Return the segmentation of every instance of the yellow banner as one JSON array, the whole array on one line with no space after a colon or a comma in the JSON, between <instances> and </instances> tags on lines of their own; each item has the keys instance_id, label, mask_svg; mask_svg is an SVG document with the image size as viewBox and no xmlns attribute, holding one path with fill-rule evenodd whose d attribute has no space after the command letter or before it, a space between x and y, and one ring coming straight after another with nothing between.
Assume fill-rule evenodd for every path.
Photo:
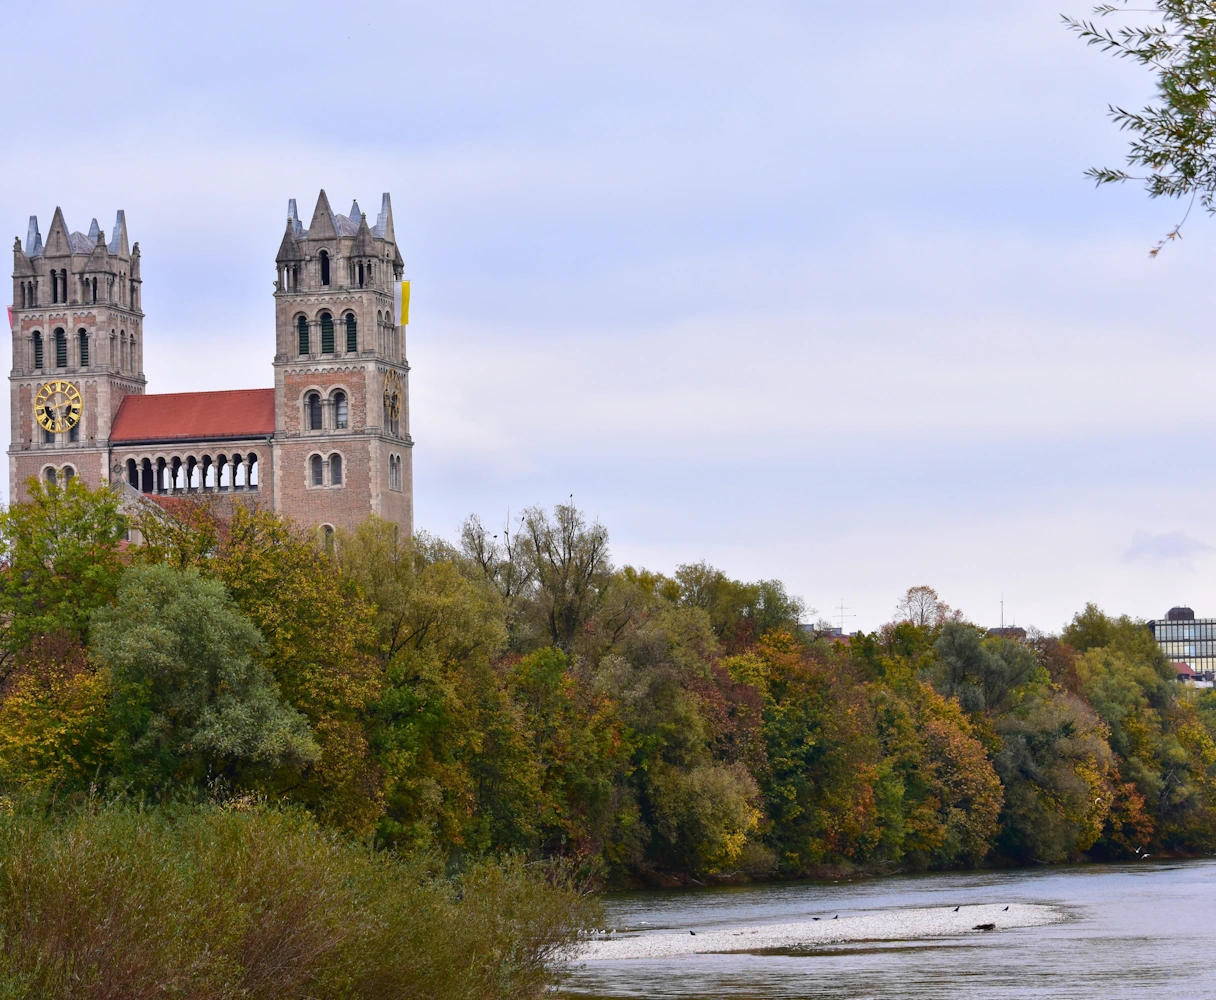
<instances>
[{"instance_id":1,"label":"yellow banner","mask_svg":"<svg viewBox=\"0 0 1216 1000\"><path fill-rule=\"evenodd\" d=\"M409 280L396 282L394 288L396 325L403 326L409 325L410 284Z\"/></svg>"}]
</instances>

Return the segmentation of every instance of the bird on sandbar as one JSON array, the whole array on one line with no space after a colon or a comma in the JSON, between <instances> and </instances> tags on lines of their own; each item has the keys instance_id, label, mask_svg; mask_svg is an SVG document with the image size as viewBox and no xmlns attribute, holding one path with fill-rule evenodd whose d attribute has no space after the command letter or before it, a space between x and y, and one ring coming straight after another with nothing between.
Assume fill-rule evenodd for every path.
<instances>
[{"instance_id":1,"label":"bird on sandbar","mask_svg":"<svg viewBox=\"0 0 1216 1000\"><path fill-rule=\"evenodd\" d=\"M691 936L695 936L695 931L691 931L690 929L690 934Z\"/></svg>"},{"instance_id":2,"label":"bird on sandbar","mask_svg":"<svg viewBox=\"0 0 1216 1000\"><path fill-rule=\"evenodd\" d=\"M959 912L959 906L956 906L953 910L952 912Z\"/></svg>"},{"instance_id":3,"label":"bird on sandbar","mask_svg":"<svg viewBox=\"0 0 1216 1000\"><path fill-rule=\"evenodd\" d=\"M1009 910L1009 906L1007 905L1003 910L1002 912L1008 911Z\"/></svg>"}]
</instances>

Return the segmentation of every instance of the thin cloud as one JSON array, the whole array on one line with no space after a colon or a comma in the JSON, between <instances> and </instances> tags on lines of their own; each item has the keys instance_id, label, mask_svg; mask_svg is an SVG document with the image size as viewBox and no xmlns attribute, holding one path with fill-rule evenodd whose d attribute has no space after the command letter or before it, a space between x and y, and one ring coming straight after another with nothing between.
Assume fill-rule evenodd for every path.
<instances>
[{"instance_id":1,"label":"thin cloud","mask_svg":"<svg viewBox=\"0 0 1216 1000\"><path fill-rule=\"evenodd\" d=\"M1194 557L1213 551L1214 547L1206 542L1192 537L1181 531L1153 535L1141 532L1136 534L1131 545L1124 554L1124 560L1157 564L1182 563L1189 567Z\"/></svg>"}]
</instances>

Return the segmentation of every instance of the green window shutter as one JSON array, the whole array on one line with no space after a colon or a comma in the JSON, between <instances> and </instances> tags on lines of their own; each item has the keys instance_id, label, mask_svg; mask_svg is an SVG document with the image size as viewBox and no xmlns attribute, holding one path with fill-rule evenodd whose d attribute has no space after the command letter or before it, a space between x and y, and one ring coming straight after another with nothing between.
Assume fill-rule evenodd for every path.
<instances>
[{"instance_id":1,"label":"green window shutter","mask_svg":"<svg viewBox=\"0 0 1216 1000\"><path fill-rule=\"evenodd\" d=\"M300 355L306 355L310 353L310 343L308 322L305 317L298 318L298 351Z\"/></svg>"},{"instance_id":2,"label":"green window shutter","mask_svg":"<svg viewBox=\"0 0 1216 1000\"><path fill-rule=\"evenodd\" d=\"M357 321L353 314L346 315L346 353L356 353L358 349L357 342Z\"/></svg>"},{"instance_id":3,"label":"green window shutter","mask_svg":"<svg viewBox=\"0 0 1216 1000\"><path fill-rule=\"evenodd\" d=\"M56 366L60 368L66 367L68 362L67 355L67 346L66 335L61 327L55 331Z\"/></svg>"},{"instance_id":4,"label":"green window shutter","mask_svg":"<svg viewBox=\"0 0 1216 1000\"><path fill-rule=\"evenodd\" d=\"M34 356L34 365L35 369L43 369L43 344L40 332L35 332L33 336Z\"/></svg>"},{"instance_id":5,"label":"green window shutter","mask_svg":"<svg viewBox=\"0 0 1216 1000\"><path fill-rule=\"evenodd\" d=\"M323 313L321 319L321 339L322 343L321 350L321 354L331 354L335 353L334 325L332 316L327 313Z\"/></svg>"},{"instance_id":6,"label":"green window shutter","mask_svg":"<svg viewBox=\"0 0 1216 1000\"><path fill-rule=\"evenodd\" d=\"M89 345L87 332L83 329L78 331L80 350L80 363L83 368L89 366Z\"/></svg>"}]
</instances>

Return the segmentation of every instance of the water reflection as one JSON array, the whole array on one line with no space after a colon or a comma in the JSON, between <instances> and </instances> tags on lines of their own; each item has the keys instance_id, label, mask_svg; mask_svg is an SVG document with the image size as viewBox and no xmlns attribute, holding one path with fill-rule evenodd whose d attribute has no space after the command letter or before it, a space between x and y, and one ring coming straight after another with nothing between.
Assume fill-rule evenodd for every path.
<instances>
[{"instance_id":1,"label":"water reflection","mask_svg":"<svg viewBox=\"0 0 1216 1000\"><path fill-rule=\"evenodd\" d=\"M571 997L742 998L982 998L1172 998L1216 998L1216 961L1208 940L1216 923L1216 861L1181 862L893 877L848 883L788 883L742 887L608 894L608 925L620 935L651 934L657 931L715 931L916 907L1025 903L1060 907L1067 919L1057 924L913 941L820 945L807 952L767 954L715 954L586 963L576 969L564 992Z\"/></svg>"}]
</instances>

